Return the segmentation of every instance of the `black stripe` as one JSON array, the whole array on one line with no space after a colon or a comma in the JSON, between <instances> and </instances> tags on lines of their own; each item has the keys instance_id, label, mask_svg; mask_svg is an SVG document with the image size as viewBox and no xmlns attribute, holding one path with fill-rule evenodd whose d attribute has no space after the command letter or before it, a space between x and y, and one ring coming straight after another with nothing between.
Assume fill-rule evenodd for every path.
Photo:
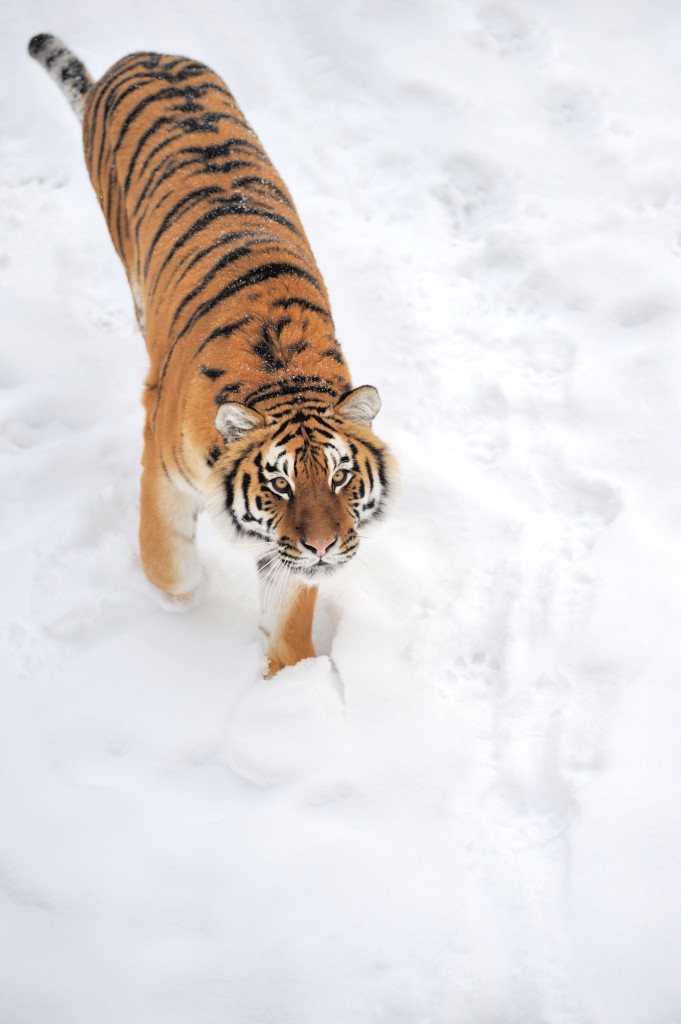
<instances>
[{"instance_id":1,"label":"black stripe","mask_svg":"<svg viewBox=\"0 0 681 1024\"><path fill-rule=\"evenodd\" d=\"M251 269L225 286L212 298L203 302L191 316L175 340L168 354L169 357L175 344L200 320L226 299L230 298L247 287L284 276L298 277L305 280L318 290L322 290L318 281L312 274L295 264L280 262L274 262Z\"/></svg>"},{"instance_id":2,"label":"black stripe","mask_svg":"<svg viewBox=\"0 0 681 1024\"><path fill-rule=\"evenodd\" d=\"M293 305L299 306L306 310L317 313L329 319L331 315L329 311L314 303L306 299L299 297L290 297L288 298L275 300L272 304L272 308L277 307L288 308Z\"/></svg>"},{"instance_id":3,"label":"black stripe","mask_svg":"<svg viewBox=\"0 0 681 1024\"><path fill-rule=\"evenodd\" d=\"M147 155L146 159L142 165L137 176L140 179L146 168L158 153L177 139L180 135L168 135L164 140L154 147L151 153ZM141 264L142 252L139 243L139 232L143 218L140 218L135 225L134 235L135 247L136 251L135 266L137 277L141 276ZM131 215L132 217L139 208L142 198L140 197L137 201ZM150 180L152 180L156 171L156 167L152 172Z\"/></svg>"},{"instance_id":4,"label":"black stripe","mask_svg":"<svg viewBox=\"0 0 681 1024\"><path fill-rule=\"evenodd\" d=\"M227 121L246 131L251 132L250 126L241 118L235 115L217 111L204 110L200 119L196 117L179 119L177 122L179 127L187 134L194 133L218 133L218 124L222 121ZM180 110L181 108L171 108Z\"/></svg>"},{"instance_id":5,"label":"black stripe","mask_svg":"<svg viewBox=\"0 0 681 1024\"><path fill-rule=\"evenodd\" d=\"M75 86L80 94L83 95L88 91L92 84L87 71L83 63L77 58L74 55L62 69L61 74L61 79L63 83L72 82Z\"/></svg>"},{"instance_id":6,"label":"black stripe","mask_svg":"<svg viewBox=\"0 0 681 1024\"><path fill-rule=\"evenodd\" d=\"M236 331L250 322L251 318L247 316L237 321L217 328L206 337L194 353L194 357L198 356L209 343L218 338L226 338Z\"/></svg>"},{"instance_id":7,"label":"black stripe","mask_svg":"<svg viewBox=\"0 0 681 1024\"><path fill-rule=\"evenodd\" d=\"M119 193L118 200L116 226L118 234L119 250L123 254L123 240L125 235L126 241L129 241L129 234L127 220L124 215L123 198Z\"/></svg>"},{"instance_id":8,"label":"black stripe","mask_svg":"<svg viewBox=\"0 0 681 1024\"><path fill-rule=\"evenodd\" d=\"M292 344L287 346L286 349L287 361L294 355L300 354L308 349L310 345L309 341L301 340Z\"/></svg>"},{"instance_id":9,"label":"black stripe","mask_svg":"<svg viewBox=\"0 0 681 1024\"><path fill-rule=\"evenodd\" d=\"M182 236L175 243L169 255L173 254L186 244L188 240L218 219L231 216L251 216L273 221L287 227L293 234L300 235L299 231L293 223L284 217L258 207L248 205L240 195L230 196L223 190L225 198L220 205L209 211L203 216Z\"/></svg>"},{"instance_id":10,"label":"black stripe","mask_svg":"<svg viewBox=\"0 0 681 1024\"><path fill-rule=\"evenodd\" d=\"M177 133L167 136L150 151L140 169L137 177L140 183L143 176L158 153L167 146L181 138L183 133L178 131ZM156 165L152 170L151 178L156 173L160 165Z\"/></svg>"},{"instance_id":11,"label":"black stripe","mask_svg":"<svg viewBox=\"0 0 681 1024\"><path fill-rule=\"evenodd\" d=\"M191 172L187 177L194 177L209 174L213 175L224 174L233 174L234 171L248 167L253 167L258 166L253 161L241 160L232 160L220 165L212 165L207 167L203 167ZM198 160L185 161L180 167L186 167L199 162ZM230 188L235 188L234 182L230 182Z\"/></svg>"},{"instance_id":12,"label":"black stripe","mask_svg":"<svg viewBox=\"0 0 681 1024\"><path fill-rule=\"evenodd\" d=\"M164 65L160 68L157 66L153 68L143 64L146 73L129 75L123 82L117 82L117 86L123 85L127 82L136 82L131 87L117 94L109 109L109 113L113 115L116 110L129 95L141 87L153 85L161 80L171 84L186 82L189 78L203 77L209 69L199 64L190 65L175 74L171 73L169 69L180 62L175 62L172 65Z\"/></svg>"},{"instance_id":13,"label":"black stripe","mask_svg":"<svg viewBox=\"0 0 681 1024\"><path fill-rule=\"evenodd\" d=\"M247 246L243 246L225 253L204 277L200 283L185 296L173 314L171 324L175 324L185 307L203 291L215 277L222 270L231 263L239 260L253 252L251 248Z\"/></svg>"},{"instance_id":14,"label":"black stripe","mask_svg":"<svg viewBox=\"0 0 681 1024\"><path fill-rule=\"evenodd\" d=\"M220 457L221 453L221 449L217 446L213 446L210 450L207 457L206 462L209 468L212 468Z\"/></svg>"},{"instance_id":15,"label":"black stripe","mask_svg":"<svg viewBox=\"0 0 681 1024\"><path fill-rule=\"evenodd\" d=\"M224 157L231 157L233 149L244 149L264 162L269 162L267 157L262 148L255 143L248 140L236 137L217 144L198 146L191 146L183 147L178 151L178 155L190 155L208 162Z\"/></svg>"},{"instance_id":16,"label":"black stripe","mask_svg":"<svg viewBox=\"0 0 681 1024\"><path fill-rule=\"evenodd\" d=\"M215 92L226 96L231 100L231 95L225 87L212 82L207 82L197 87L190 86L183 88L172 86L164 88L140 101L126 117L114 146L115 151L119 149L122 142L136 119L149 105L174 99L196 100L204 97L207 92ZM234 121L244 128L249 127L242 121L232 117ZM173 109L181 110L180 106ZM227 118L231 115L222 115Z\"/></svg>"},{"instance_id":17,"label":"black stripe","mask_svg":"<svg viewBox=\"0 0 681 1024\"><path fill-rule=\"evenodd\" d=\"M245 472L243 475L241 482L241 487L242 495L245 507L246 513L250 515L250 507L248 495L248 489L250 486L251 478L249 474Z\"/></svg>"},{"instance_id":18,"label":"black stripe","mask_svg":"<svg viewBox=\"0 0 681 1024\"><path fill-rule=\"evenodd\" d=\"M171 274L159 295L159 303L173 281L176 288L186 275L200 260L213 251L236 240L247 238L251 238L255 240L252 244L260 244L260 239L257 232L249 231L240 231L223 235L215 242L196 253L192 252L186 254L178 260ZM175 246L173 246L160 269L147 286L150 300L154 298L162 274L175 252ZM173 277L184 265L184 268L177 278ZM274 240L274 236L267 236L268 240Z\"/></svg>"},{"instance_id":19,"label":"black stripe","mask_svg":"<svg viewBox=\"0 0 681 1024\"><path fill-rule=\"evenodd\" d=\"M161 159L156 162L151 168L151 172L148 176L138 196L132 211L132 217L137 216L144 202L152 197L163 182L163 175L165 170L174 165L175 155L171 150ZM138 176L138 182L142 186L142 178L148 166L152 160L165 146L170 144L177 136L170 135L153 150L148 156ZM142 210L142 218L149 211Z\"/></svg>"},{"instance_id":20,"label":"black stripe","mask_svg":"<svg viewBox=\"0 0 681 1024\"><path fill-rule=\"evenodd\" d=\"M253 190L257 192L270 194L290 208L292 208L293 204L287 195L276 185L263 177L248 176L235 179L232 183L232 188L240 188L252 185L261 186Z\"/></svg>"},{"instance_id":21,"label":"black stripe","mask_svg":"<svg viewBox=\"0 0 681 1024\"><path fill-rule=\"evenodd\" d=\"M151 210L152 213L161 206L166 198L174 194L172 187L150 208L149 204L151 199L155 196L158 188L162 183L161 178L164 170L173 164L174 155L171 149L153 167L138 197L132 212L133 217L139 216L140 224Z\"/></svg>"},{"instance_id":22,"label":"black stripe","mask_svg":"<svg viewBox=\"0 0 681 1024\"><path fill-rule=\"evenodd\" d=\"M106 194L106 205L103 204L104 195L101 196L100 200L107 224L111 225L111 208L115 197L118 196L118 184L115 170L115 166L112 162L108 169L108 186L104 191ZM121 255L120 250L116 244L115 238L113 239L117 252Z\"/></svg>"},{"instance_id":23,"label":"black stripe","mask_svg":"<svg viewBox=\"0 0 681 1024\"><path fill-rule=\"evenodd\" d=\"M51 52L45 61L45 67L49 70L57 59L65 55L68 51L64 47L59 47L51 51Z\"/></svg>"},{"instance_id":24,"label":"black stripe","mask_svg":"<svg viewBox=\"0 0 681 1024\"><path fill-rule=\"evenodd\" d=\"M285 445L300 435L296 432L290 432L290 425L288 423L284 423L272 437L272 442ZM279 437L279 434L287 430L289 431L284 437Z\"/></svg>"},{"instance_id":25,"label":"black stripe","mask_svg":"<svg viewBox=\"0 0 681 1024\"><path fill-rule=\"evenodd\" d=\"M201 365L199 368L199 372L203 374L211 380L213 381L218 379L224 375L226 371L222 369L211 368Z\"/></svg>"},{"instance_id":26,"label":"black stripe","mask_svg":"<svg viewBox=\"0 0 681 1024\"><path fill-rule=\"evenodd\" d=\"M174 123L172 118L167 116L163 116L156 119L140 138L130 161L123 187L123 191L127 192L134 169L142 149L151 136L155 134L161 127Z\"/></svg>"},{"instance_id":27,"label":"black stripe","mask_svg":"<svg viewBox=\"0 0 681 1024\"><path fill-rule=\"evenodd\" d=\"M315 375L304 376L304 375L297 374L278 381L268 382L260 386L249 394L247 401L264 401L271 397L277 397L276 392L281 385L294 385L296 393L302 393L309 387L320 384L324 386L323 391L326 392L329 388L334 395L338 393L331 388L330 382L325 378Z\"/></svg>"},{"instance_id":28,"label":"black stripe","mask_svg":"<svg viewBox=\"0 0 681 1024\"><path fill-rule=\"evenodd\" d=\"M361 442L373 455L376 460L379 480L383 488L387 489L387 479L385 473L385 462L383 452L377 447L371 443L363 439Z\"/></svg>"},{"instance_id":29,"label":"black stripe","mask_svg":"<svg viewBox=\"0 0 681 1024\"><path fill-rule=\"evenodd\" d=\"M142 88L146 88L153 85L157 77L148 73L134 73L116 83L116 88L122 90L115 93L111 91L105 107L105 117L109 119L113 118L117 109L124 101L128 96ZM128 83L133 83L127 88L121 88Z\"/></svg>"},{"instance_id":30,"label":"black stripe","mask_svg":"<svg viewBox=\"0 0 681 1024\"><path fill-rule=\"evenodd\" d=\"M172 454L175 462L180 474L185 481L194 490L198 492L200 490L194 483L187 474L180 463L176 447L173 445Z\"/></svg>"},{"instance_id":31,"label":"black stripe","mask_svg":"<svg viewBox=\"0 0 681 1024\"><path fill-rule=\"evenodd\" d=\"M151 199L161 185L172 177L186 168L201 162L196 159L187 160L179 163L174 162L177 154L173 153L168 159L169 166L153 184L147 183L147 196ZM192 173L191 177L203 174L231 173L236 170L254 165L251 161L239 160L234 160L220 167L205 167Z\"/></svg>"},{"instance_id":32,"label":"black stripe","mask_svg":"<svg viewBox=\"0 0 681 1024\"><path fill-rule=\"evenodd\" d=\"M240 197L227 197L225 201L201 217L175 242L165 258L163 264L158 272L158 278L174 255L180 249L197 234L210 225L216 220L223 217L242 216L251 216L274 221L288 228L293 234L300 235L299 231L292 223L282 216L254 207L250 207L243 203ZM136 230L136 239L139 228L139 223Z\"/></svg>"},{"instance_id":33,"label":"black stripe","mask_svg":"<svg viewBox=\"0 0 681 1024\"><path fill-rule=\"evenodd\" d=\"M210 186L187 193L179 202L174 205L166 215L150 244L144 267L144 273L147 274L154 250L160 239L173 224L177 220L196 205L203 199L221 193L222 189L216 186Z\"/></svg>"},{"instance_id":34,"label":"black stripe","mask_svg":"<svg viewBox=\"0 0 681 1024\"><path fill-rule=\"evenodd\" d=\"M100 108L103 104L100 144L96 162L96 175L98 179L101 175L102 161L106 144L110 142L110 135L106 125L119 92L128 82L134 80L137 76L135 68L139 66L144 67L144 61L136 59L144 55L131 55L130 61L124 58L118 65L114 65L115 70L107 82L105 78L99 85L100 90L93 109L93 127L95 118L99 117Z\"/></svg>"},{"instance_id":35,"label":"black stripe","mask_svg":"<svg viewBox=\"0 0 681 1024\"><path fill-rule=\"evenodd\" d=\"M243 386L241 382L234 382L224 386L215 397L216 404L220 405L229 400L242 389Z\"/></svg>"},{"instance_id":36,"label":"black stripe","mask_svg":"<svg viewBox=\"0 0 681 1024\"><path fill-rule=\"evenodd\" d=\"M229 515L233 526L238 534L244 532L240 522L236 516L232 507L234 497L233 482L237 471L237 467L224 477L225 493L225 510Z\"/></svg>"},{"instance_id":37,"label":"black stripe","mask_svg":"<svg viewBox=\"0 0 681 1024\"><path fill-rule=\"evenodd\" d=\"M283 387L271 393L257 399L257 403L291 395L301 395L301 389L295 385L288 387ZM318 393L327 394L333 397L337 397L337 392L329 386L316 386L306 385L304 389L306 391ZM245 404L254 405L253 399L250 396Z\"/></svg>"},{"instance_id":38,"label":"black stripe","mask_svg":"<svg viewBox=\"0 0 681 1024\"><path fill-rule=\"evenodd\" d=\"M221 236L217 241L202 249L193 255L191 253L182 258L178 265L177 270L181 266L183 261L188 261L181 274L176 280L176 284L179 284L195 265L202 259L211 252L232 242L247 238L259 240L255 244L260 244L260 240L256 232L246 230L244 231L234 232ZM168 255L170 259L175 251L174 246ZM268 241L276 241L273 236L268 236Z\"/></svg>"},{"instance_id":39,"label":"black stripe","mask_svg":"<svg viewBox=\"0 0 681 1024\"><path fill-rule=\"evenodd\" d=\"M181 163L179 167L186 167L195 164L203 164L203 170L194 172L194 174L203 173L231 173L236 170L243 168L258 166L255 161L242 158L236 158L227 160L223 163L211 163L203 159L198 155Z\"/></svg>"},{"instance_id":40,"label":"black stripe","mask_svg":"<svg viewBox=\"0 0 681 1024\"><path fill-rule=\"evenodd\" d=\"M248 129L248 125L242 120L230 114L204 111L204 123L200 124L196 119L180 120L176 115L168 119L182 130L171 138L181 138L187 131L217 131L216 125L218 121L226 120ZM113 103L114 109L117 104L117 97L112 98L111 93L107 101L107 109L104 113L104 121L109 116L109 104ZM120 133L113 152L118 153L121 142L127 130L124 124L124 130ZM165 140L150 156L150 160L158 150L167 144L169 140ZM146 99L151 102L159 98L159 94L157 93L153 96ZM97 166L97 174L99 172L101 161L101 146ZM160 76L155 75L147 81L153 82ZM221 90L227 95L231 97L231 93L225 88ZM122 82L130 81L136 76L131 75ZM148 159L141 168L143 173L148 163ZM121 82L114 82L115 86L120 87ZM170 111L181 110L175 106ZM173 67L180 61L174 61ZM200 111L204 108L196 108Z\"/></svg>"},{"instance_id":41,"label":"black stripe","mask_svg":"<svg viewBox=\"0 0 681 1024\"><path fill-rule=\"evenodd\" d=\"M313 429L315 433L320 435L330 441L333 440L336 435L330 431L327 430L323 427L318 422L314 425ZM331 445L330 447L334 447L335 451L335 445Z\"/></svg>"},{"instance_id":42,"label":"black stripe","mask_svg":"<svg viewBox=\"0 0 681 1024\"><path fill-rule=\"evenodd\" d=\"M342 365L344 361L343 357L339 348L330 348L325 350L321 354L321 358L330 358L339 364Z\"/></svg>"}]
</instances>

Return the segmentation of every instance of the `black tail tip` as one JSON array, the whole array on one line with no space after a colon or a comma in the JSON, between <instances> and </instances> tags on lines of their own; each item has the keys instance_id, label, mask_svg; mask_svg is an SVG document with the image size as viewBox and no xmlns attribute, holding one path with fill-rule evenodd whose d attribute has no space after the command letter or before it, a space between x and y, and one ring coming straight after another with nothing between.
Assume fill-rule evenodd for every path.
<instances>
[{"instance_id":1,"label":"black tail tip","mask_svg":"<svg viewBox=\"0 0 681 1024\"><path fill-rule=\"evenodd\" d=\"M54 38L51 34L42 33L34 36L30 41L28 45L28 52L33 57L37 57L43 50Z\"/></svg>"}]
</instances>

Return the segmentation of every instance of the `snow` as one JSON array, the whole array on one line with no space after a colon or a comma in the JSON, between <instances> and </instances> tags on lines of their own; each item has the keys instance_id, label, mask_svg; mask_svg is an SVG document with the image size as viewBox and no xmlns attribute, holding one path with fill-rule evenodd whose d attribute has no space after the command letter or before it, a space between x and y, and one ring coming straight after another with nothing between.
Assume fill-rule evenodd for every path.
<instances>
[{"instance_id":1,"label":"snow","mask_svg":"<svg viewBox=\"0 0 681 1024\"><path fill-rule=\"evenodd\" d=\"M681 12L663 0L562 4L532 0L318 4L308 0L99 5L33 0L5 11L0 151L0 286L4 331L0 367L2 721L0 729L0 1021L7 1024L484 1024L677 1024L681 1019L681 665L680 297L681 147L678 44ZM226 78L290 186L326 277L355 384L378 385L384 405L376 425L401 462L402 495L390 521L364 542L360 558L323 596L317 624L319 657L263 682L255 575L248 552L229 547L203 522L199 541L209 580L203 604L182 617L162 611L142 577L136 544L144 350L125 283L86 175L73 113L24 48L38 30L61 34L96 75L128 51L151 48L202 58Z\"/></svg>"}]
</instances>

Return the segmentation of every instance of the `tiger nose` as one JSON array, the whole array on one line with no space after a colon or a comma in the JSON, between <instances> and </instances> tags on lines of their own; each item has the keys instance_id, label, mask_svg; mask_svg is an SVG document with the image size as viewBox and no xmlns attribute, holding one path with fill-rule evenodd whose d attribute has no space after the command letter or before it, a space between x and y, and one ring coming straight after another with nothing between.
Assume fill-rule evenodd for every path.
<instances>
[{"instance_id":1,"label":"tiger nose","mask_svg":"<svg viewBox=\"0 0 681 1024\"><path fill-rule=\"evenodd\" d=\"M304 547L314 552L320 558L324 556L324 555L337 540L337 536L316 540L308 540L304 538L301 539Z\"/></svg>"}]
</instances>

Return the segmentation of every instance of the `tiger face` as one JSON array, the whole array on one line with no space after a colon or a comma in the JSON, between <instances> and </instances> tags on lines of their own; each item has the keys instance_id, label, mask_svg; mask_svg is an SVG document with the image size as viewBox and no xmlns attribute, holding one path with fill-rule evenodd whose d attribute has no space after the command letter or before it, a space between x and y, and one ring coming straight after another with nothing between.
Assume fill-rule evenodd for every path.
<instances>
[{"instance_id":1,"label":"tiger face","mask_svg":"<svg viewBox=\"0 0 681 1024\"><path fill-rule=\"evenodd\" d=\"M238 403L224 403L219 410L215 424L227 443L226 453L215 465L214 484L209 490L209 508L218 519L229 523L233 532L264 541L267 565L276 560L295 575L311 582L337 570L352 559L358 550L360 528L383 514L392 489L394 472L391 455L371 430L371 423L380 408L380 399L374 387L359 387L331 408L317 399L287 404L284 410L260 411Z\"/></svg>"}]
</instances>

